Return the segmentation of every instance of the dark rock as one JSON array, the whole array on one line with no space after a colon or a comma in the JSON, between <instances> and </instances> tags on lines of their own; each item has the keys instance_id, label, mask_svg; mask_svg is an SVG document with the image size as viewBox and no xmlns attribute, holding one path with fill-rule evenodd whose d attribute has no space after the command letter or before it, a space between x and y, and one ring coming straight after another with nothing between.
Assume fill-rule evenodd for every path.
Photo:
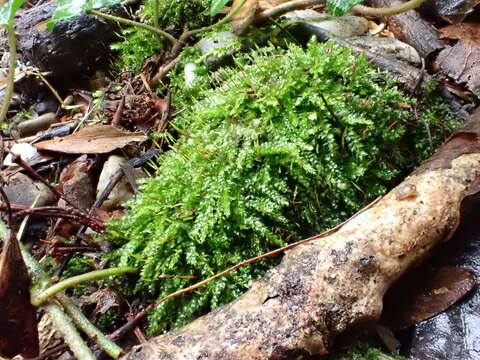
<instances>
[{"instance_id":1,"label":"dark rock","mask_svg":"<svg viewBox=\"0 0 480 360\"><path fill-rule=\"evenodd\" d=\"M34 203L35 199L37 199L36 206L42 206L51 204L55 197L47 187L47 186L40 182L34 182L27 176L21 173L18 173L8 178L8 184L3 188L10 202L16 204L30 206Z\"/></svg>"},{"instance_id":2,"label":"dark rock","mask_svg":"<svg viewBox=\"0 0 480 360\"><path fill-rule=\"evenodd\" d=\"M221 32L214 34L213 38L205 38L199 41L198 46L202 55L206 56L205 59L205 64L210 71L214 70L231 62L233 56L241 49L240 38L231 32Z\"/></svg>"},{"instance_id":3,"label":"dark rock","mask_svg":"<svg viewBox=\"0 0 480 360\"><path fill-rule=\"evenodd\" d=\"M365 18L354 16L347 16L337 17L322 13L319 13L313 10L296 10L283 15L289 22L292 27L297 23L308 23L312 28L317 27L331 33L331 34L340 38L349 38L364 35L369 31L369 23Z\"/></svg>"},{"instance_id":4,"label":"dark rock","mask_svg":"<svg viewBox=\"0 0 480 360\"><path fill-rule=\"evenodd\" d=\"M450 23L458 23L463 21L467 16L473 12L475 7L480 4L480 0L428 0L422 7L425 13L427 13L431 15L435 15L441 19Z\"/></svg>"},{"instance_id":5,"label":"dark rock","mask_svg":"<svg viewBox=\"0 0 480 360\"><path fill-rule=\"evenodd\" d=\"M35 118L29 119L18 124L17 129L22 137L33 135L42 130L46 130L51 125L58 121L58 120L54 112L49 112Z\"/></svg>"},{"instance_id":6,"label":"dark rock","mask_svg":"<svg viewBox=\"0 0 480 360\"><path fill-rule=\"evenodd\" d=\"M118 31L118 25L98 17L84 14L77 17L59 22L52 31L47 30L46 25L55 8L54 1L29 9L15 20L18 43L18 51L21 59L34 65L42 72L51 72L50 78L60 81L65 81L91 74L105 59L108 53L108 43L115 38L115 31ZM124 13L123 7L118 6L110 10L111 14L120 15ZM0 39L0 47L4 45Z\"/></svg>"},{"instance_id":7,"label":"dark rock","mask_svg":"<svg viewBox=\"0 0 480 360\"><path fill-rule=\"evenodd\" d=\"M59 105L57 100L53 97L52 96L48 97L44 100L35 104L33 107L33 109L38 115L42 115L48 113L54 113L56 112Z\"/></svg>"}]
</instances>

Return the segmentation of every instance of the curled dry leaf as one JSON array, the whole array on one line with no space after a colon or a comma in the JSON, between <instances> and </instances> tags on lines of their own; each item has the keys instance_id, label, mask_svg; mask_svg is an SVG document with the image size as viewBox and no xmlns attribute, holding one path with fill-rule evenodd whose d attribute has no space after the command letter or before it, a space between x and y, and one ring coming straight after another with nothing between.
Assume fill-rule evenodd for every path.
<instances>
[{"instance_id":1,"label":"curled dry leaf","mask_svg":"<svg viewBox=\"0 0 480 360\"><path fill-rule=\"evenodd\" d=\"M383 320L391 329L403 329L429 318L439 313L444 311L456 303L472 290L475 285L475 275L469 270L464 268L454 267L443 267L422 271L415 271L405 278L390 292L385 301L385 311L383 315Z\"/></svg>"},{"instance_id":2,"label":"curled dry leaf","mask_svg":"<svg viewBox=\"0 0 480 360\"><path fill-rule=\"evenodd\" d=\"M3 251L0 257L0 355L8 357L13 357L18 354L28 357L34 357L38 355L39 349L38 334L35 308L30 304L30 279L27 272L26 266L23 260L17 240L11 233L8 238L4 239Z\"/></svg>"},{"instance_id":3,"label":"curled dry leaf","mask_svg":"<svg viewBox=\"0 0 480 360\"><path fill-rule=\"evenodd\" d=\"M38 149L65 153L78 154L78 153L91 154L108 153L116 149L121 148L132 142L138 142L145 141L147 138L145 134L138 132L131 132L121 131L109 125L98 125L96 126L86 127L71 135L64 137L40 142L35 144Z\"/></svg>"},{"instance_id":4,"label":"curled dry leaf","mask_svg":"<svg viewBox=\"0 0 480 360\"><path fill-rule=\"evenodd\" d=\"M480 45L480 32L479 30L480 24L471 22L458 23L460 24L449 25L444 27L439 30L442 38L471 40Z\"/></svg>"}]
</instances>

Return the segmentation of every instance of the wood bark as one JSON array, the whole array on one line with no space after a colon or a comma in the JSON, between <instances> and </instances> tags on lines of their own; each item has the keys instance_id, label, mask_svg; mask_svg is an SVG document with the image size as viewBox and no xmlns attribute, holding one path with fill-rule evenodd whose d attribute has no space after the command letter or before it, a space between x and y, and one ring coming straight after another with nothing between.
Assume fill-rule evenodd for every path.
<instances>
[{"instance_id":1,"label":"wood bark","mask_svg":"<svg viewBox=\"0 0 480 360\"><path fill-rule=\"evenodd\" d=\"M449 238L459 224L462 201L469 195L478 192L480 175L480 108L465 126L448 140L433 157L373 206L350 221L335 234L303 244L287 252L280 265L270 270L264 278L251 284L250 290L232 303L225 305L182 328L157 337L135 348L122 359L163 359L281 359L304 358L311 355L328 353L336 335L364 322L375 322L381 314L383 297L387 289L405 272L426 258L435 245Z\"/></svg>"},{"instance_id":2,"label":"wood bark","mask_svg":"<svg viewBox=\"0 0 480 360\"><path fill-rule=\"evenodd\" d=\"M413 10L397 15L388 17L387 21L390 31L392 31L396 38L412 46L417 50L421 57L426 58L444 48L447 44L442 40L441 40L438 32L415 11ZM370 3L375 7L391 7L401 2L393 0L371 0Z\"/></svg>"}]
</instances>

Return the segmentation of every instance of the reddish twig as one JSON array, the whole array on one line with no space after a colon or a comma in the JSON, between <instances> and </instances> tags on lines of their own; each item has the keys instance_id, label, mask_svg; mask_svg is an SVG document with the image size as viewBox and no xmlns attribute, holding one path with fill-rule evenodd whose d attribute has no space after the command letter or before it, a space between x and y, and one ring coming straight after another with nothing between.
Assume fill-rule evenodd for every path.
<instances>
[{"instance_id":1,"label":"reddish twig","mask_svg":"<svg viewBox=\"0 0 480 360\"><path fill-rule=\"evenodd\" d=\"M5 206L7 210L8 221L8 225L9 227L12 226L12 207L10 202L6 194L3 189L3 186L0 186L0 194L3 199L4 203L5 201Z\"/></svg>"},{"instance_id":2,"label":"reddish twig","mask_svg":"<svg viewBox=\"0 0 480 360\"><path fill-rule=\"evenodd\" d=\"M120 101L115 112L111 122L111 125L117 128L120 127L121 121L123 114L125 102L125 96L123 96Z\"/></svg>"},{"instance_id":3,"label":"reddish twig","mask_svg":"<svg viewBox=\"0 0 480 360\"><path fill-rule=\"evenodd\" d=\"M169 90L167 94L167 100L166 98L167 103L164 110L162 111L161 118L158 124L157 128L157 132L161 133L165 131L166 130L171 111L171 93Z\"/></svg>"},{"instance_id":4,"label":"reddish twig","mask_svg":"<svg viewBox=\"0 0 480 360\"><path fill-rule=\"evenodd\" d=\"M53 217L58 217L70 219L93 229L94 231L101 232L105 230L105 226L100 221L93 217L80 210L72 208L66 208L51 206L43 206L45 207L31 208L26 207L20 209L12 215L12 219L14 222L21 218L31 215L37 215Z\"/></svg>"}]
</instances>

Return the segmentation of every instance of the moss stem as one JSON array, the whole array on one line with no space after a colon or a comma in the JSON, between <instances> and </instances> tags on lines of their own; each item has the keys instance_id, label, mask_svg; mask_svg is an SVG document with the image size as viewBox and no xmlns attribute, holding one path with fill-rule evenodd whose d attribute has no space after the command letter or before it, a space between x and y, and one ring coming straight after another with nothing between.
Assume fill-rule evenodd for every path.
<instances>
[{"instance_id":1,"label":"moss stem","mask_svg":"<svg viewBox=\"0 0 480 360\"><path fill-rule=\"evenodd\" d=\"M94 341L109 355L114 359L118 359L123 352L123 349L117 345L106 336L88 320L79 308L74 304L72 300L63 293L58 293L55 297L61 304L66 312L70 317L78 328L82 330L88 337Z\"/></svg>"},{"instance_id":2,"label":"moss stem","mask_svg":"<svg viewBox=\"0 0 480 360\"><path fill-rule=\"evenodd\" d=\"M48 303L45 308L49 315L56 328L62 332L65 341L73 352L77 359L88 360L97 360L93 354L78 332L77 330L71 321L61 308L61 307L56 304L52 303Z\"/></svg>"},{"instance_id":3,"label":"moss stem","mask_svg":"<svg viewBox=\"0 0 480 360\"><path fill-rule=\"evenodd\" d=\"M132 267L118 267L116 268L112 268L94 271L83 274L76 276L74 276L59 282L46 289L40 293L32 297L31 301L34 306L39 306L45 302L50 298L56 294L68 288L76 285L83 282L97 279L109 276L119 275L127 273L133 273L137 272L137 269Z\"/></svg>"},{"instance_id":4,"label":"moss stem","mask_svg":"<svg viewBox=\"0 0 480 360\"><path fill-rule=\"evenodd\" d=\"M76 325L113 358L117 359L123 352L121 348L108 338L89 321L72 301L64 293L57 293L56 298ZM58 304L50 300L44 307L48 312L58 329L63 333L77 333L67 337L65 334L65 340L69 346L79 359L93 359L85 352L85 348L80 343L82 339L68 317ZM31 289L31 302L34 303L33 299L37 298L53 287L43 290L51 285L51 280L43 270L40 265L31 255L22 243L19 242L20 249L25 263L31 275L33 285ZM78 356L79 352L82 356Z\"/></svg>"},{"instance_id":5,"label":"moss stem","mask_svg":"<svg viewBox=\"0 0 480 360\"><path fill-rule=\"evenodd\" d=\"M413 9L421 5L426 0L410 0L400 5L387 8L375 8L362 5L357 5L352 8L352 12L365 16L370 17L386 17L402 13Z\"/></svg>"}]
</instances>

